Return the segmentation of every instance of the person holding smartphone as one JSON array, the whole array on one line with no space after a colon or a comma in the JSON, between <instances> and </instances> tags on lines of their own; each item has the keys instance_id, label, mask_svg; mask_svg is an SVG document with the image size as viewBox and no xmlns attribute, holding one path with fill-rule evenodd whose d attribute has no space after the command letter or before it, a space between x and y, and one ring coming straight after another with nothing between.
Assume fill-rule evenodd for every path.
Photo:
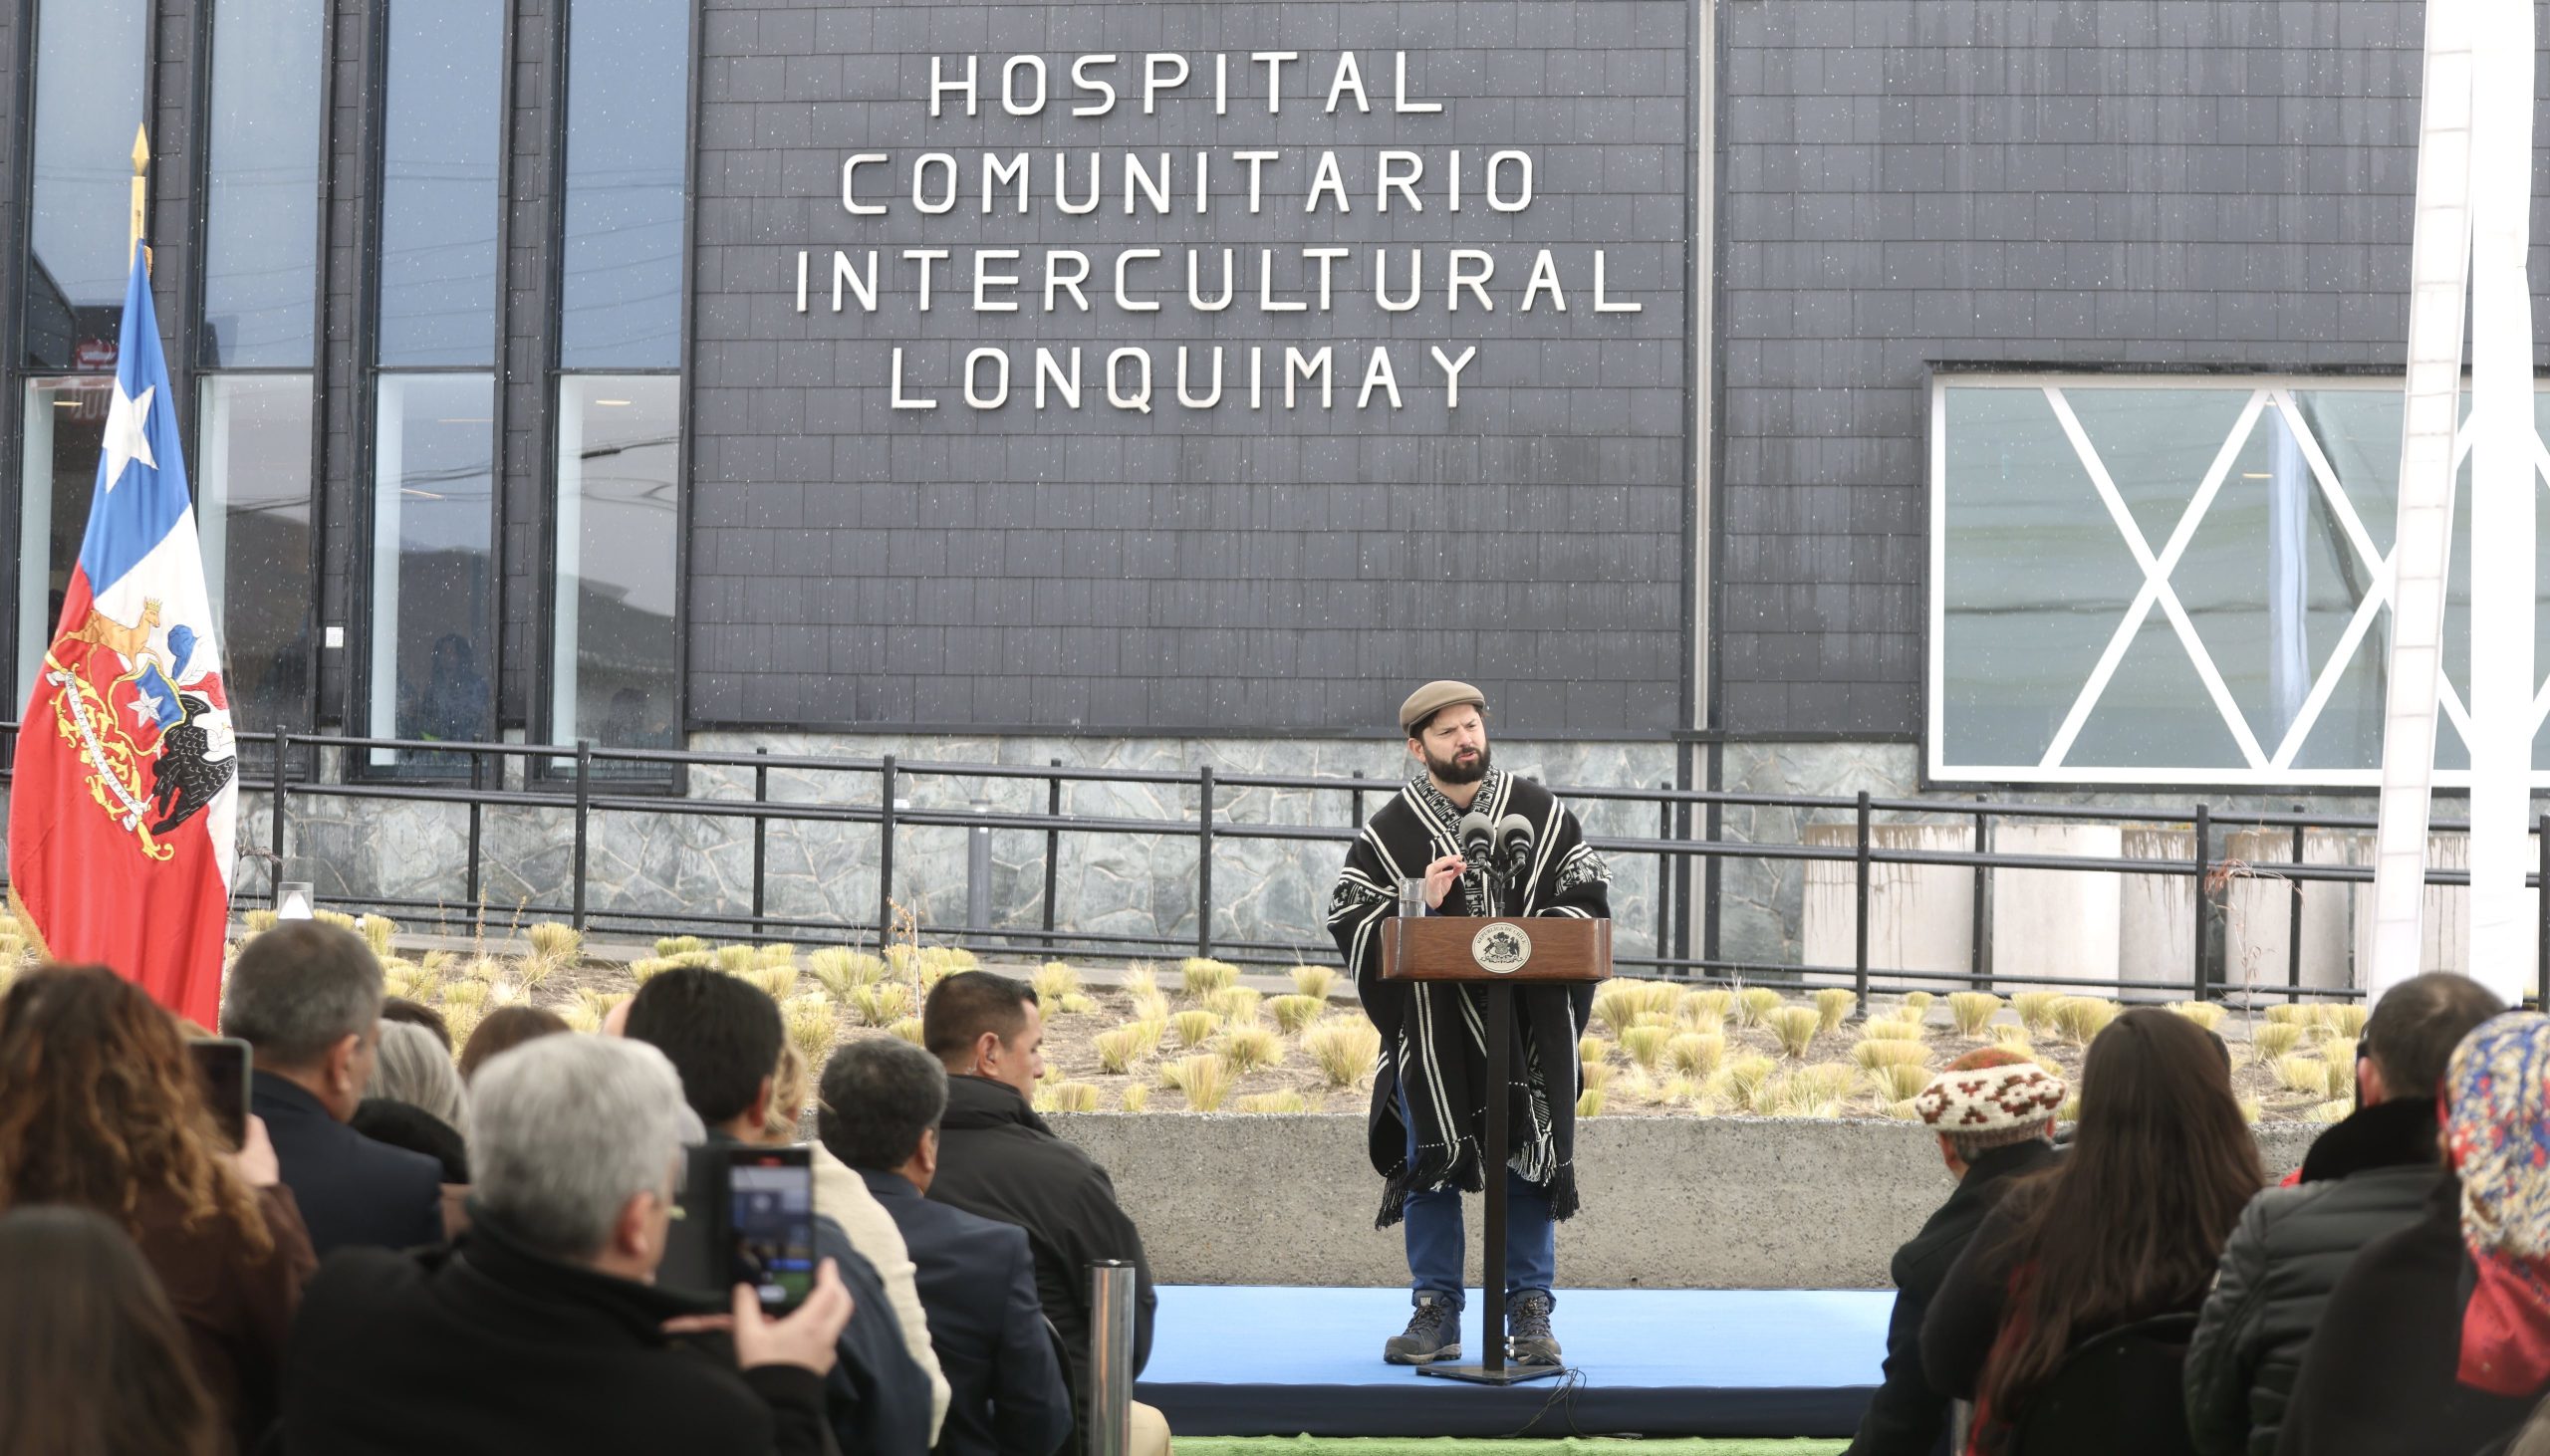
<instances>
[{"instance_id":1,"label":"person holding smartphone","mask_svg":"<svg viewBox=\"0 0 2550 1456\"><path fill-rule=\"evenodd\" d=\"M824 1382L854 1304L830 1260L820 1262L802 1306L775 1318L748 1284L714 1306L653 1284L680 1197L685 1119L681 1082L660 1051L618 1037L556 1036L530 1043L487 1063L472 1086L469 1136L475 1178L471 1230L457 1245L399 1253L360 1247L334 1255L310 1286L286 1355L284 1451L546 1456L557 1451L640 1451L668 1456L838 1452L825 1412Z\"/></svg>"},{"instance_id":2,"label":"person holding smartphone","mask_svg":"<svg viewBox=\"0 0 2550 1456\"><path fill-rule=\"evenodd\" d=\"M238 1140L226 1133L176 1021L137 987L105 967L52 967L23 975L0 1000L0 1082L15 1115L0 1120L0 1207L64 1204L94 1209L124 1227L162 1286L186 1335L196 1375L210 1394L237 1450L252 1450L277 1411L279 1373L287 1330L314 1262L310 1241L260 1120L240 1108L245 1070L234 1062L222 1085Z\"/></svg>"}]
</instances>

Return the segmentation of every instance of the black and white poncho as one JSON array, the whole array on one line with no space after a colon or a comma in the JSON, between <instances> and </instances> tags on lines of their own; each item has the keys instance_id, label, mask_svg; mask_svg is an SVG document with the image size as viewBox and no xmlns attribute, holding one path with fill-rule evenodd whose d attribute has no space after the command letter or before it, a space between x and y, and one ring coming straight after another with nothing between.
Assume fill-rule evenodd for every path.
<instances>
[{"instance_id":1,"label":"black and white poncho","mask_svg":"<svg viewBox=\"0 0 2550 1456\"><path fill-rule=\"evenodd\" d=\"M1485 1046L1483 994L1475 988L1448 982L1386 982L1381 978L1380 924L1395 913L1399 881L1421 877L1428 861L1459 851L1455 829L1462 812L1420 775L1374 815L1352 848L1332 897L1329 924L1368 1012L1383 1035L1384 1052L1373 1094L1369 1150L1387 1184L1377 1226L1388 1227L1401 1219L1407 1194L1448 1185L1475 1192L1483 1187ZM1579 1087L1577 1043L1591 1006L1592 986L1519 985L1510 1065L1518 1069L1508 1113L1510 1166L1548 1192L1555 1218L1570 1217L1578 1203L1573 1164L1573 1122ZM1519 813L1535 826L1535 849L1522 901L1505 907L1513 914L1609 918L1609 869L1584 840L1578 821L1543 786L1491 770L1471 808L1494 821ZM1463 880L1444 903L1444 913L1485 913L1487 907L1456 902L1471 891ZM1418 1134L1412 1163L1398 1098L1402 1088Z\"/></svg>"}]
</instances>

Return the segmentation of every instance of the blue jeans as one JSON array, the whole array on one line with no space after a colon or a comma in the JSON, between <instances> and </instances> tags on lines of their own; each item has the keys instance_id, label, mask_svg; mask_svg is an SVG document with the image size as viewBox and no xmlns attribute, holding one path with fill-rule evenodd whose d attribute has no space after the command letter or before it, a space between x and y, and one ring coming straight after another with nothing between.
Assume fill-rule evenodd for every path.
<instances>
[{"instance_id":1,"label":"blue jeans","mask_svg":"<svg viewBox=\"0 0 2550 1456\"><path fill-rule=\"evenodd\" d=\"M1461 1194L1455 1187L1408 1193L1403 1211L1405 1251L1414 1295L1431 1294L1444 1297L1455 1310L1464 1308L1465 1234ZM1506 1292L1508 1299L1527 1292L1550 1294L1555 1282L1555 1229L1547 1194L1508 1168L1504 1170L1507 1179ZM1403 1089L1398 1092L1399 1109L1406 1128L1406 1156L1412 1164L1416 1154L1416 1135Z\"/></svg>"}]
</instances>

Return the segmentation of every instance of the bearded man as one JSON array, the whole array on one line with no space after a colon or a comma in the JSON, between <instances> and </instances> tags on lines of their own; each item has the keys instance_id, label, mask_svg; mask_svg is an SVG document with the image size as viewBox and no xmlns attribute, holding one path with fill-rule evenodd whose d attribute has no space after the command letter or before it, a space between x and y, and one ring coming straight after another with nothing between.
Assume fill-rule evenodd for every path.
<instances>
[{"instance_id":1,"label":"bearded man","mask_svg":"<svg viewBox=\"0 0 2550 1456\"><path fill-rule=\"evenodd\" d=\"M1399 910L1401 883L1421 880L1426 914L1608 917L1608 868L1584 839L1577 819L1542 786L1491 767L1483 694L1466 683L1437 680L1409 695L1399 714L1410 757L1421 769L1372 819L1355 842L1333 894L1329 923L1365 1006L1385 1041L1371 1108L1370 1155L1386 1182L1378 1227L1403 1221L1414 1311L1405 1332L1386 1342L1385 1359L1399 1365L1458 1360L1465 1236L1460 1194L1483 1189L1482 1147L1488 1095L1507 1095L1515 1143L1503 1174L1507 1178L1506 1283L1509 1359L1518 1364L1558 1364L1560 1353L1550 1326L1555 1278L1555 1224L1578 1206L1572 1151L1580 1034L1591 1008L1592 986L1551 983L1515 987L1511 1087L1486 1088L1483 995L1466 983L1382 980L1380 925ZM1480 876L1467 874L1456 826L1472 812L1496 823L1517 814L1532 826L1531 849L1505 905L1489 904Z\"/></svg>"}]
</instances>

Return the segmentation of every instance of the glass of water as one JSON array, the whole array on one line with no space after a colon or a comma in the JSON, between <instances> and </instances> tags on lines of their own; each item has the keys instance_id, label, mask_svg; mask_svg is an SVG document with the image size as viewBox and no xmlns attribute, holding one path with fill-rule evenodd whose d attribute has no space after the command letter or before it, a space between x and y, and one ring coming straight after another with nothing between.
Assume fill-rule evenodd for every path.
<instances>
[{"instance_id":1,"label":"glass of water","mask_svg":"<svg viewBox=\"0 0 2550 1456\"><path fill-rule=\"evenodd\" d=\"M1402 918L1419 918L1427 913L1425 898L1425 881L1420 878L1405 878L1399 881L1399 894L1398 915Z\"/></svg>"}]
</instances>

